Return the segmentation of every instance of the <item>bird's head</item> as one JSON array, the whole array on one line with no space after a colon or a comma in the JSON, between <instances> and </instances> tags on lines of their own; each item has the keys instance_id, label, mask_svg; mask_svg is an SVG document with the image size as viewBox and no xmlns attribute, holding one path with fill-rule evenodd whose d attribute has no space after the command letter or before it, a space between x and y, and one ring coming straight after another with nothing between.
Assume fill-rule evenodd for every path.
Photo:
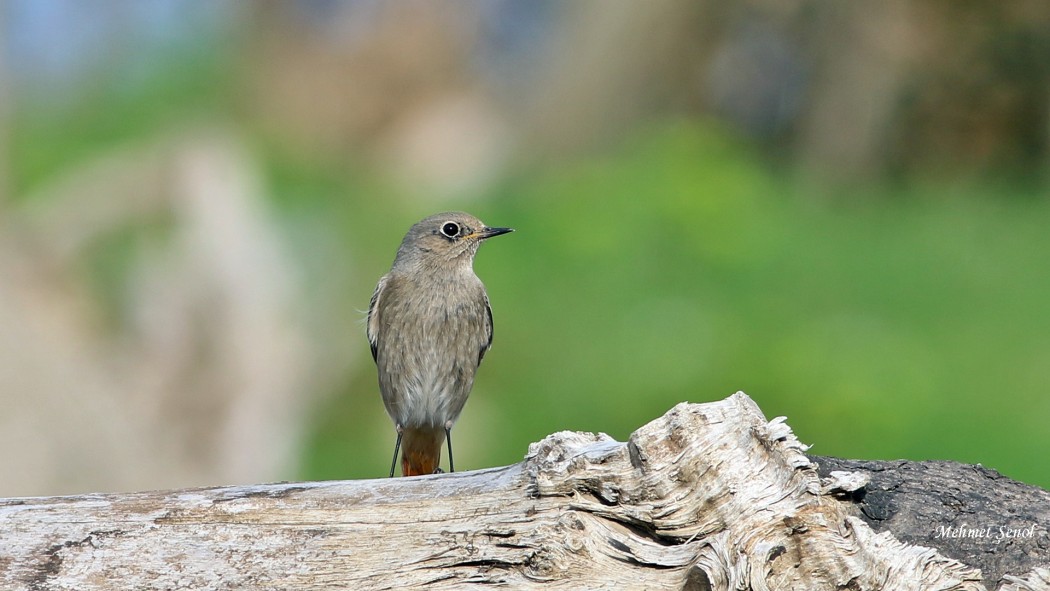
<instances>
[{"instance_id":1,"label":"bird's head","mask_svg":"<svg viewBox=\"0 0 1050 591\"><path fill-rule=\"evenodd\" d=\"M471 264L481 243L490 238L511 232L511 228L487 226L477 218L465 212L445 212L430 216L413 225L405 236L398 251L395 267L399 265L428 265Z\"/></svg>"}]
</instances>

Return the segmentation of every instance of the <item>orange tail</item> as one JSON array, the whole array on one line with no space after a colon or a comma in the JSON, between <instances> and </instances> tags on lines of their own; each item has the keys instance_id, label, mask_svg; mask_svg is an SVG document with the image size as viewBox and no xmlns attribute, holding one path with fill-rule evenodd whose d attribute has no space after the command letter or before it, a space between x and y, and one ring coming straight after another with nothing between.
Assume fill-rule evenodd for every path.
<instances>
[{"instance_id":1,"label":"orange tail","mask_svg":"<svg viewBox=\"0 0 1050 591\"><path fill-rule=\"evenodd\" d=\"M402 476L428 475L433 474L438 470L444 434L444 430L440 429L424 428L415 429L405 428L403 432L402 447Z\"/></svg>"}]
</instances>

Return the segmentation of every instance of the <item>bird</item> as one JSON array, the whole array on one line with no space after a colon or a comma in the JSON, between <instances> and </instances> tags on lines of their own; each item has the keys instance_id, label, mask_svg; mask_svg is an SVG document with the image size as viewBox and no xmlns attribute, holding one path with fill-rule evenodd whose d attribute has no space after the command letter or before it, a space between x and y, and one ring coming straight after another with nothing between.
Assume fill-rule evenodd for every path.
<instances>
[{"instance_id":1,"label":"bird","mask_svg":"<svg viewBox=\"0 0 1050 591\"><path fill-rule=\"evenodd\" d=\"M485 287L473 270L474 257L483 241L514 231L505 227L490 227L466 212L443 212L428 217L411 226L400 244L390 271L381 277L371 298L367 318L367 336L377 368L379 387L386 411L394 423L397 435L390 474L393 478L400 448L402 476L438 474L443 438L448 447L449 472L454 472L451 438L451 429L462 411L473 386L476 371L492 344L493 334L492 312Z\"/></svg>"}]
</instances>

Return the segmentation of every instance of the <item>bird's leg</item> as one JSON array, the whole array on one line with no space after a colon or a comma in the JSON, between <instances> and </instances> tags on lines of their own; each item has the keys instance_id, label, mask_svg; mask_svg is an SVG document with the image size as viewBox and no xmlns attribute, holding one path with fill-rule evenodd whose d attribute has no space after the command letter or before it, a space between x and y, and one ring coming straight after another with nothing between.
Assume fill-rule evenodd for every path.
<instances>
[{"instance_id":1,"label":"bird's leg","mask_svg":"<svg viewBox=\"0 0 1050 591\"><path fill-rule=\"evenodd\" d=\"M389 477L393 477L397 461L399 450L401 444L402 436L402 428L400 424L396 425L397 437Z\"/></svg>"},{"instance_id":2,"label":"bird's leg","mask_svg":"<svg viewBox=\"0 0 1050 591\"><path fill-rule=\"evenodd\" d=\"M451 439L450 433L451 431L451 425L446 425L445 430L446 440L448 448L449 462L449 471L450 473L454 472L453 457Z\"/></svg>"}]
</instances>

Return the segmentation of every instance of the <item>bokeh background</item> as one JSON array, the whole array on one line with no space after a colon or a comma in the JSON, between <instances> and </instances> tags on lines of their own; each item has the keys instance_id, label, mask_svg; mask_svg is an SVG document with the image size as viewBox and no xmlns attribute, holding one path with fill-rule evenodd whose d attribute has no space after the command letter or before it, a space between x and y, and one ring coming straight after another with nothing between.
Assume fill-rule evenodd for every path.
<instances>
[{"instance_id":1,"label":"bokeh background","mask_svg":"<svg viewBox=\"0 0 1050 591\"><path fill-rule=\"evenodd\" d=\"M488 286L496 320L495 340L455 434L458 466L468 469L517 463L530 443L558 430L604 431L620 440L679 401L710 402L744 389L770 417L782 415L815 453L856 458L949 459L987 465L1019 480L1050 487L1050 11L1044 1L843 3L824 0L482 1L7 0L3 5L0 56L0 497L291 480L385 477L395 434L381 404L362 323L370 295L409 225L432 212L460 208L519 231L484 246L475 267Z\"/></svg>"}]
</instances>

